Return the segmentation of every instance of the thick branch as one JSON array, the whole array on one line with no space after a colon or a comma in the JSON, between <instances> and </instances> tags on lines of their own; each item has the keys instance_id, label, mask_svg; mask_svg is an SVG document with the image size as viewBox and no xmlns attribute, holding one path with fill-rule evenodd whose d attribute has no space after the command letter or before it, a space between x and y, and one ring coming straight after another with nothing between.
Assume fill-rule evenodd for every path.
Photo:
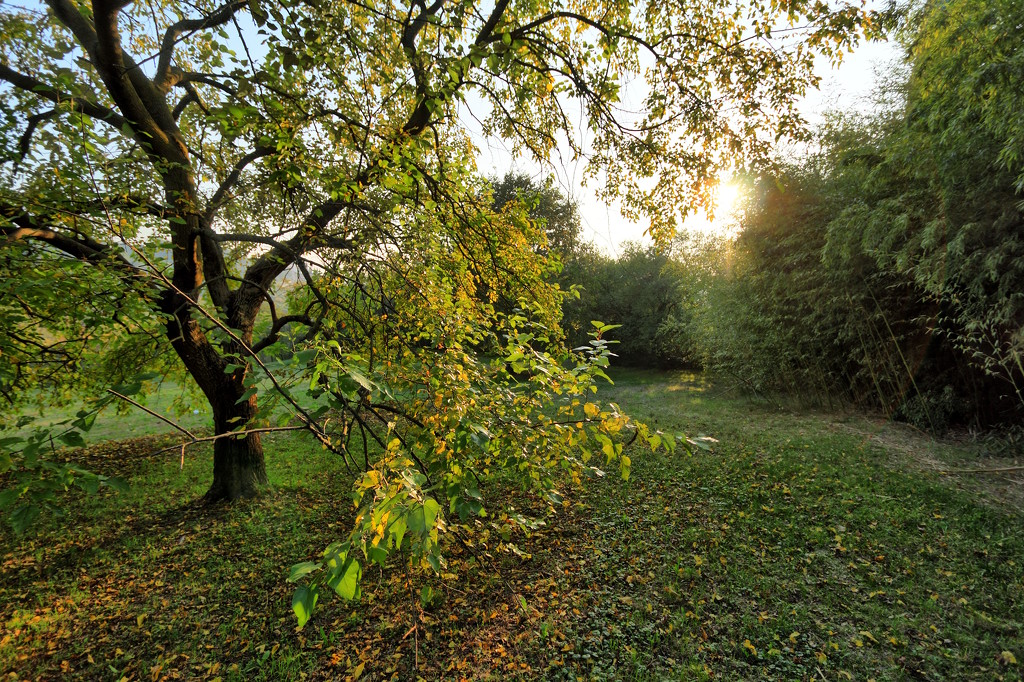
<instances>
[{"instance_id":1,"label":"thick branch","mask_svg":"<svg viewBox=\"0 0 1024 682\"><path fill-rule=\"evenodd\" d=\"M97 47L97 37L94 27L70 0L46 0L46 3L59 21L70 30L78 41L94 61Z\"/></svg>"},{"instance_id":2,"label":"thick branch","mask_svg":"<svg viewBox=\"0 0 1024 682\"><path fill-rule=\"evenodd\" d=\"M487 21L479 33L475 41L475 45L483 45L491 40L493 33L505 12L509 4L509 0L499 0L495 5Z\"/></svg>"},{"instance_id":3,"label":"thick branch","mask_svg":"<svg viewBox=\"0 0 1024 682\"><path fill-rule=\"evenodd\" d=\"M143 275L143 271L133 265L123 256L110 247L81 234L71 236L53 229L43 224L36 218L13 206L0 206L0 216L7 219L7 223L0 223L0 234L11 241L25 239L43 242L76 259L94 263L114 263L128 276L135 277Z\"/></svg>"},{"instance_id":4,"label":"thick branch","mask_svg":"<svg viewBox=\"0 0 1024 682\"><path fill-rule=\"evenodd\" d=\"M302 324L308 326L313 326L313 320L305 315L288 315L277 319L273 324L271 329L267 333L264 338L253 344L252 349L254 353L258 353L271 345L277 341L283 328L289 324Z\"/></svg>"},{"instance_id":5,"label":"thick branch","mask_svg":"<svg viewBox=\"0 0 1024 682\"><path fill-rule=\"evenodd\" d=\"M410 65L416 85L416 93L419 101L403 128L406 133L414 136L423 131L429 123L430 112L427 106L427 100L429 96L426 68L416 46L416 38L428 22L429 18L435 16L443 4L443 0L437 0L427 8L422 2L418 3L422 8L419 14L414 18L407 20L402 37L401 42L406 58Z\"/></svg>"},{"instance_id":6,"label":"thick branch","mask_svg":"<svg viewBox=\"0 0 1024 682\"><path fill-rule=\"evenodd\" d=\"M171 75L171 63L176 42L181 35L219 26L228 22L238 10L248 5L248 0L241 2L232 2L222 6L209 15L201 19L184 19L170 26L165 33L160 50L157 70L153 83L157 90L165 93L173 86Z\"/></svg>"},{"instance_id":7,"label":"thick branch","mask_svg":"<svg viewBox=\"0 0 1024 682\"><path fill-rule=\"evenodd\" d=\"M19 90L32 93L43 99L59 105L65 105L70 109L77 112L105 122L118 130L122 129L125 122L124 118L112 110L83 98L78 98L53 88L33 77L16 71L4 64L0 64L0 79L10 83ZM30 127L25 135L30 135L34 127L30 118ZM23 136L22 143L27 142ZM41 114L36 116L45 116Z\"/></svg>"}]
</instances>

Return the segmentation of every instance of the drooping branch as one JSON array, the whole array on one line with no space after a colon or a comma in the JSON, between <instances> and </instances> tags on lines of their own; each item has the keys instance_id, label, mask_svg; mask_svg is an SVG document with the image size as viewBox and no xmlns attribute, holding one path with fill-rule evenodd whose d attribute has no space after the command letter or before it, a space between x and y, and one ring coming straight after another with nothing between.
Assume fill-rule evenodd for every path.
<instances>
[{"instance_id":1,"label":"drooping branch","mask_svg":"<svg viewBox=\"0 0 1024 682\"><path fill-rule=\"evenodd\" d=\"M205 114L209 113L199 96L195 88L189 83L185 83L181 86L186 91L186 95L175 105L172 111L172 116L176 122L190 103L196 103Z\"/></svg>"},{"instance_id":2,"label":"drooping branch","mask_svg":"<svg viewBox=\"0 0 1024 682\"><path fill-rule=\"evenodd\" d=\"M31 139L37 127L42 123L58 116L59 112L56 108L48 111L35 114L28 118L26 129L20 139L18 144L19 152L19 162L23 162L27 157L29 153L31 145Z\"/></svg>"}]
</instances>

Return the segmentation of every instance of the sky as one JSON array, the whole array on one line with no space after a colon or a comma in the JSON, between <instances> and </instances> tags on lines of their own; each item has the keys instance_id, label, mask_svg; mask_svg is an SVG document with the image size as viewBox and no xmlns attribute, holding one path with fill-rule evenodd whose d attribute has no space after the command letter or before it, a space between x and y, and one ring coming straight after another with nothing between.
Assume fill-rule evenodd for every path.
<instances>
[{"instance_id":1,"label":"sky","mask_svg":"<svg viewBox=\"0 0 1024 682\"><path fill-rule=\"evenodd\" d=\"M509 170L524 172L540 180L553 170L558 185L565 195L575 198L579 207L584 238L609 255L619 255L624 243L630 241L650 241L644 234L647 225L630 222L621 216L616 206L607 205L597 198L593 187L582 186L583 163L565 163L543 172L525 160L513 161L511 150L501 141L477 136L475 142L479 148L478 163L480 171L486 176L501 176ZM821 122L824 113L830 110L868 110L871 106L871 97L878 71L898 58L898 49L893 43L863 43L846 56L838 68L834 69L823 59L819 68L822 79L820 88L804 97L800 105L801 112L812 126ZM704 215L689 218L684 229L727 234L734 227L730 212L724 206L719 209L715 222L711 224ZM728 189L723 193L727 198L735 198L737 192Z\"/></svg>"}]
</instances>

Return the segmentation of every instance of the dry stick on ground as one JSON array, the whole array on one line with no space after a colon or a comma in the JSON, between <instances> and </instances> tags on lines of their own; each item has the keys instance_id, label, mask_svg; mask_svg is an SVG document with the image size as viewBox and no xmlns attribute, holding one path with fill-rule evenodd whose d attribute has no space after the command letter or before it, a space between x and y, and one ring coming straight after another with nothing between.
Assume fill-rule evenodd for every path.
<instances>
[{"instance_id":1,"label":"dry stick on ground","mask_svg":"<svg viewBox=\"0 0 1024 682\"><path fill-rule=\"evenodd\" d=\"M1013 466L1011 467L1007 467L987 469L938 469L937 472L943 474L994 474L1024 471L1024 466Z\"/></svg>"}]
</instances>

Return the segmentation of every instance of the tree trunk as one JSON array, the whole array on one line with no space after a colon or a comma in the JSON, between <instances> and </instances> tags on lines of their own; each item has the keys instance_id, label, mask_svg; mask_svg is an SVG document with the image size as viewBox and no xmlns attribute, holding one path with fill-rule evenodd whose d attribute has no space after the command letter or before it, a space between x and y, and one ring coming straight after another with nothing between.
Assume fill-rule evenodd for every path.
<instances>
[{"instance_id":1,"label":"tree trunk","mask_svg":"<svg viewBox=\"0 0 1024 682\"><path fill-rule=\"evenodd\" d=\"M213 481L204 499L208 502L254 497L259 493L259 487L268 483L260 434L252 433L239 437L225 436L214 441L214 470ZM242 388L232 375L223 375L223 385L216 393L216 400L210 399L214 414L215 436L225 434L245 428L256 412L256 395L241 404L237 403Z\"/></svg>"},{"instance_id":2,"label":"tree trunk","mask_svg":"<svg viewBox=\"0 0 1024 682\"><path fill-rule=\"evenodd\" d=\"M208 503L254 497L259 493L259 487L267 483L267 479L262 446L259 434L249 434L241 438L226 437L215 441L214 450L214 475L212 484L203 499Z\"/></svg>"}]
</instances>

